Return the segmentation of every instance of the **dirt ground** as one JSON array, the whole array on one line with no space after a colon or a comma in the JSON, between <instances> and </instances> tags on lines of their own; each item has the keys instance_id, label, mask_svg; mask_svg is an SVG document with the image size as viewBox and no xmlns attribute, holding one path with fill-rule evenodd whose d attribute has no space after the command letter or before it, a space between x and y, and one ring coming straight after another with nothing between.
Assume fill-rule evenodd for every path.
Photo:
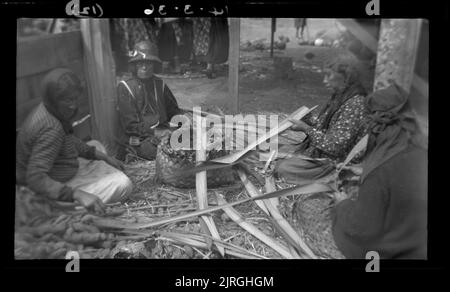
<instances>
[{"instance_id":1,"label":"dirt ground","mask_svg":"<svg viewBox=\"0 0 450 292\"><path fill-rule=\"evenodd\" d=\"M274 56L292 57L293 71L288 78L281 78L276 76L273 60L270 56L270 50L264 50L240 51L239 86L239 108L241 113L269 112L278 113L290 113L302 105L311 106L324 103L331 93L322 85L323 75L321 69L324 61L335 49L327 47L319 47L307 45L299 45L299 40L295 36L294 20L290 18L277 19L277 26L275 34L275 41L281 36L289 37L289 41L285 50L274 50ZM169 78L165 79L167 83L174 93L181 106L188 108L199 105L208 108L212 106L219 106L225 113L229 112L230 97L228 91L228 69L227 64L218 66L218 77L214 79L200 78ZM242 18L241 23L241 44L250 41L260 40L265 43L270 43L270 34L271 20L267 18L263 19L255 18ZM327 38L336 39L340 29L334 19L308 19L308 26L305 30L305 39L309 34L310 40L319 33L324 32ZM307 53L315 55L312 59L304 58Z\"/></svg>"}]
</instances>

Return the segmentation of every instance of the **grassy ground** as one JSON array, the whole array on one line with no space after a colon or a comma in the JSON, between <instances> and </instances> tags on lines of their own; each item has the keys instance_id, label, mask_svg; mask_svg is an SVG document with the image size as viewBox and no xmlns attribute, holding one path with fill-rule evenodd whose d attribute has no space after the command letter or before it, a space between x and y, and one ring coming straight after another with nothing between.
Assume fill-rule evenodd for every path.
<instances>
[{"instance_id":1,"label":"grassy ground","mask_svg":"<svg viewBox=\"0 0 450 292\"><path fill-rule=\"evenodd\" d=\"M241 18L241 41L248 40L265 39L270 42L271 18ZM339 29L335 19L308 18L307 23L308 24L304 31L305 38L307 38L309 32L310 39L312 39L320 32L326 32L326 36L330 38L336 38L339 32ZM277 18L277 25L275 33L275 40L282 35L287 37L291 40L287 45L288 48L295 48L299 47L298 42L295 36L296 31L294 25L294 18Z\"/></svg>"}]
</instances>

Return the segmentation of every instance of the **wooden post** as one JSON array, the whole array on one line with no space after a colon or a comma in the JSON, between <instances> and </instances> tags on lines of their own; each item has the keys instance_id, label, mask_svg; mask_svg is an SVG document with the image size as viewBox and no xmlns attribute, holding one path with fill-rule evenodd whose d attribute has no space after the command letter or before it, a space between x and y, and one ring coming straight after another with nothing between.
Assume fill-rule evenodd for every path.
<instances>
[{"instance_id":1,"label":"wooden post","mask_svg":"<svg viewBox=\"0 0 450 292\"><path fill-rule=\"evenodd\" d=\"M86 78L89 96L93 138L101 141L106 146L108 150L114 153L117 145L114 138L115 116L116 81L113 62L110 39L109 24L108 19L81 19L81 29L82 35Z\"/></svg>"},{"instance_id":2,"label":"wooden post","mask_svg":"<svg viewBox=\"0 0 450 292\"><path fill-rule=\"evenodd\" d=\"M375 73L374 91L385 88L395 82L401 86L409 93L411 85L414 75L414 71L420 33L421 20L417 19L383 19L381 23L381 28L378 46L377 57L377 61Z\"/></svg>"},{"instance_id":3,"label":"wooden post","mask_svg":"<svg viewBox=\"0 0 450 292\"><path fill-rule=\"evenodd\" d=\"M271 38L270 53L270 57L273 57L274 39L274 35L276 30L276 18L272 18L271 21Z\"/></svg>"},{"instance_id":4,"label":"wooden post","mask_svg":"<svg viewBox=\"0 0 450 292\"><path fill-rule=\"evenodd\" d=\"M338 19L338 22L346 28L350 32L366 47L370 50L376 53L378 46L378 42L377 37L379 29L377 25L373 23L369 24L363 24L359 23L353 19L345 18L347 19Z\"/></svg>"},{"instance_id":5,"label":"wooden post","mask_svg":"<svg viewBox=\"0 0 450 292\"><path fill-rule=\"evenodd\" d=\"M377 63L375 73L374 91L385 88L395 82L404 88L410 95L410 101L416 114L416 118L423 133L428 136L428 80L424 80L415 73L417 56L422 25L422 20L418 19L382 19L381 28L377 56ZM411 85L414 80L414 86ZM428 58L428 53L427 56L421 56Z\"/></svg>"},{"instance_id":6,"label":"wooden post","mask_svg":"<svg viewBox=\"0 0 450 292\"><path fill-rule=\"evenodd\" d=\"M240 18L230 18L230 40L229 55L228 59L229 63L229 92L231 100L231 104L230 108L233 114L239 113L239 57L240 53L239 49L240 41Z\"/></svg>"},{"instance_id":7,"label":"wooden post","mask_svg":"<svg viewBox=\"0 0 450 292\"><path fill-rule=\"evenodd\" d=\"M195 132L196 141L195 141L197 150L196 153L196 160L198 164L206 161L206 156L207 134L206 123L205 119L201 116L200 107L195 107L193 112L194 116L195 127L196 133ZM203 209L208 208L207 177L207 171L203 171L196 174L196 188L198 207L200 210ZM204 232L207 233L213 237L220 240L220 236L216 226L211 216L204 215L200 217L200 222ZM217 245L217 247L222 256L225 256L225 251L223 247Z\"/></svg>"}]
</instances>

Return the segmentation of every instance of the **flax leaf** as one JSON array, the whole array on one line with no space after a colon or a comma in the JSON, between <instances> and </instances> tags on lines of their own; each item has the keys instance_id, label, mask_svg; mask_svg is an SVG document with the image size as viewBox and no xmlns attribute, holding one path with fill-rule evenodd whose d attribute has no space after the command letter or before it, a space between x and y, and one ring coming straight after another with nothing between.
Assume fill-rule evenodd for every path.
<instances>
[{"instance_id":1,"label":"flax leaf","mask_svg":"<svg viewBox=\"0 0 450 292\"><path fill-rule=\"evenodd\" d=\"M262 232L252 224L245 221L241 216L234 208L230 207L226 207L224 210L228 216L240 226L254 236L266 244L277 252L283 257L289 259L293 259L292 255L289 251L288 248L277 242L272 238L268 236ZM218 202L222 204L226 204L226 202L217 192L216 195Z\"/></svg>"}]
</instances>

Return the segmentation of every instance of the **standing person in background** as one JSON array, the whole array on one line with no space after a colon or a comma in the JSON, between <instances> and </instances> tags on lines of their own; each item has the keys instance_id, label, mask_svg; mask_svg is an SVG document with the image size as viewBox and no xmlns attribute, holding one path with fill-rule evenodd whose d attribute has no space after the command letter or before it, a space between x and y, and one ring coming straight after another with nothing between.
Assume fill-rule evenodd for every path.
<instances>
[{"instance_id":1,"label":"standing person in background","mask_svg":"<svg viewBox=\"0 0 450 292\"><path fill-rule=\"evenodd\" d=\"M228 18L194 18L194 52L195 60L198 61L207 63L206 74L209 78L215 78L216 76L214 65L217 64L221 64L226 62L228 58L229 42L229 37Z\"/></svg>"},{"instance_id":2,"label":"standing person in background","mask_svg":"<svg viewBox=\"0 0 450 292\"><path fill-rule=\"evenodd\" d=\"M194 37L193 24L193 20L190 18L179 18L174 24L174 28L175 34L177 41L177 53L180 63L187 63L191 61L193 56L193 43Z\"/></svg>"},{"instance_id":3,"label":"standing person in background","mask_svg":"<svg viewBox=\"0 0 450 292\"><path fill-rule=\"evenodd\" d=\"M292 120L294 124L292 129L304 132L308 137L297 147L294 154L296 153L314 158L326 158L333 161L342 162L351 150L356 144L366 133L366 127L364 121L366 117L365 101L366 95L366 91L362 84L362 71L359 66L359 61L350 54L336 56L326 65L324 83L332 92L331 97L321 110L317 109L300 121ZM295 157L292 157L278 162L276 166L276 175L287 180L289 183L301 183L304 179L302 170L304 167L304 159ZM361 157L357 157L354 159L361 159Z\"/></svg>"},{"instance_id":4,"label":"standing person in background","mask_svg":"<svg viewBox=\"0 0 450 292\"><path fill-rule=\"evenodd\" d=\"M119 76L128 71L128 57L130 52L132 51L135 44L141 41L149 41L156 44L159 31L159 26L155 19L151 18L114 18L110 20L111 31L110 29L111 46L116 66L116 71ZM155 69L160 70L160 67Z\"/></svg>"},{"instance_id":5,"label":"standing person in background","mask_svg":"<svg viewBox=\"0 0 450 292\"><path fill-rule=\"evenodd\" d=\"M299 38L299 29L300 31L300 38L303 39L304 29L306 27L307 23L307 19L305 18L294 18L294 25L296 29L296 37Z\"/></svg>"},{"instance_id":6,"label":"standing person in background","mask_svg":"<svg viewBox=\"0 0 450 292\"><path fill-rule=\"evenodd\" d=\"M185 18L161 18L161 27L158 39L159 57L164 62L169 62L170 70L177 74L181 72L181 64L191 61L193 50L193 25L192 20Z\"/></svg>"},{"instance_id":7,"label":"standing person in background","mask_svg":"<svg viewBox=\"0 0 450 292\"><path fill-rule=\"evenodd\" d=\"M159 57L162 62L168 62L170 69L173 69L174 73L180 73L180 67L177 49L177 40L174 28L177 18L161 18L160 23L161 27L157 39L158 49L159 53ZM167 68L163 65L163 72L167 73Z\"/></svg>"},{"instance_id":8,"label":"standing person in background","mask_svg":"<svg viewBox=\"0 0 450 292\"><path fill-rule=\"evenodd\" d=\"M192 20L183 17L179 18L161 18L161 28L158 37L159 58L164 62L169 62L169 67L175 74L181 73L181 64L191 61L192 56L193 38L193 33Z\"/></svg>"}]
</instances>

